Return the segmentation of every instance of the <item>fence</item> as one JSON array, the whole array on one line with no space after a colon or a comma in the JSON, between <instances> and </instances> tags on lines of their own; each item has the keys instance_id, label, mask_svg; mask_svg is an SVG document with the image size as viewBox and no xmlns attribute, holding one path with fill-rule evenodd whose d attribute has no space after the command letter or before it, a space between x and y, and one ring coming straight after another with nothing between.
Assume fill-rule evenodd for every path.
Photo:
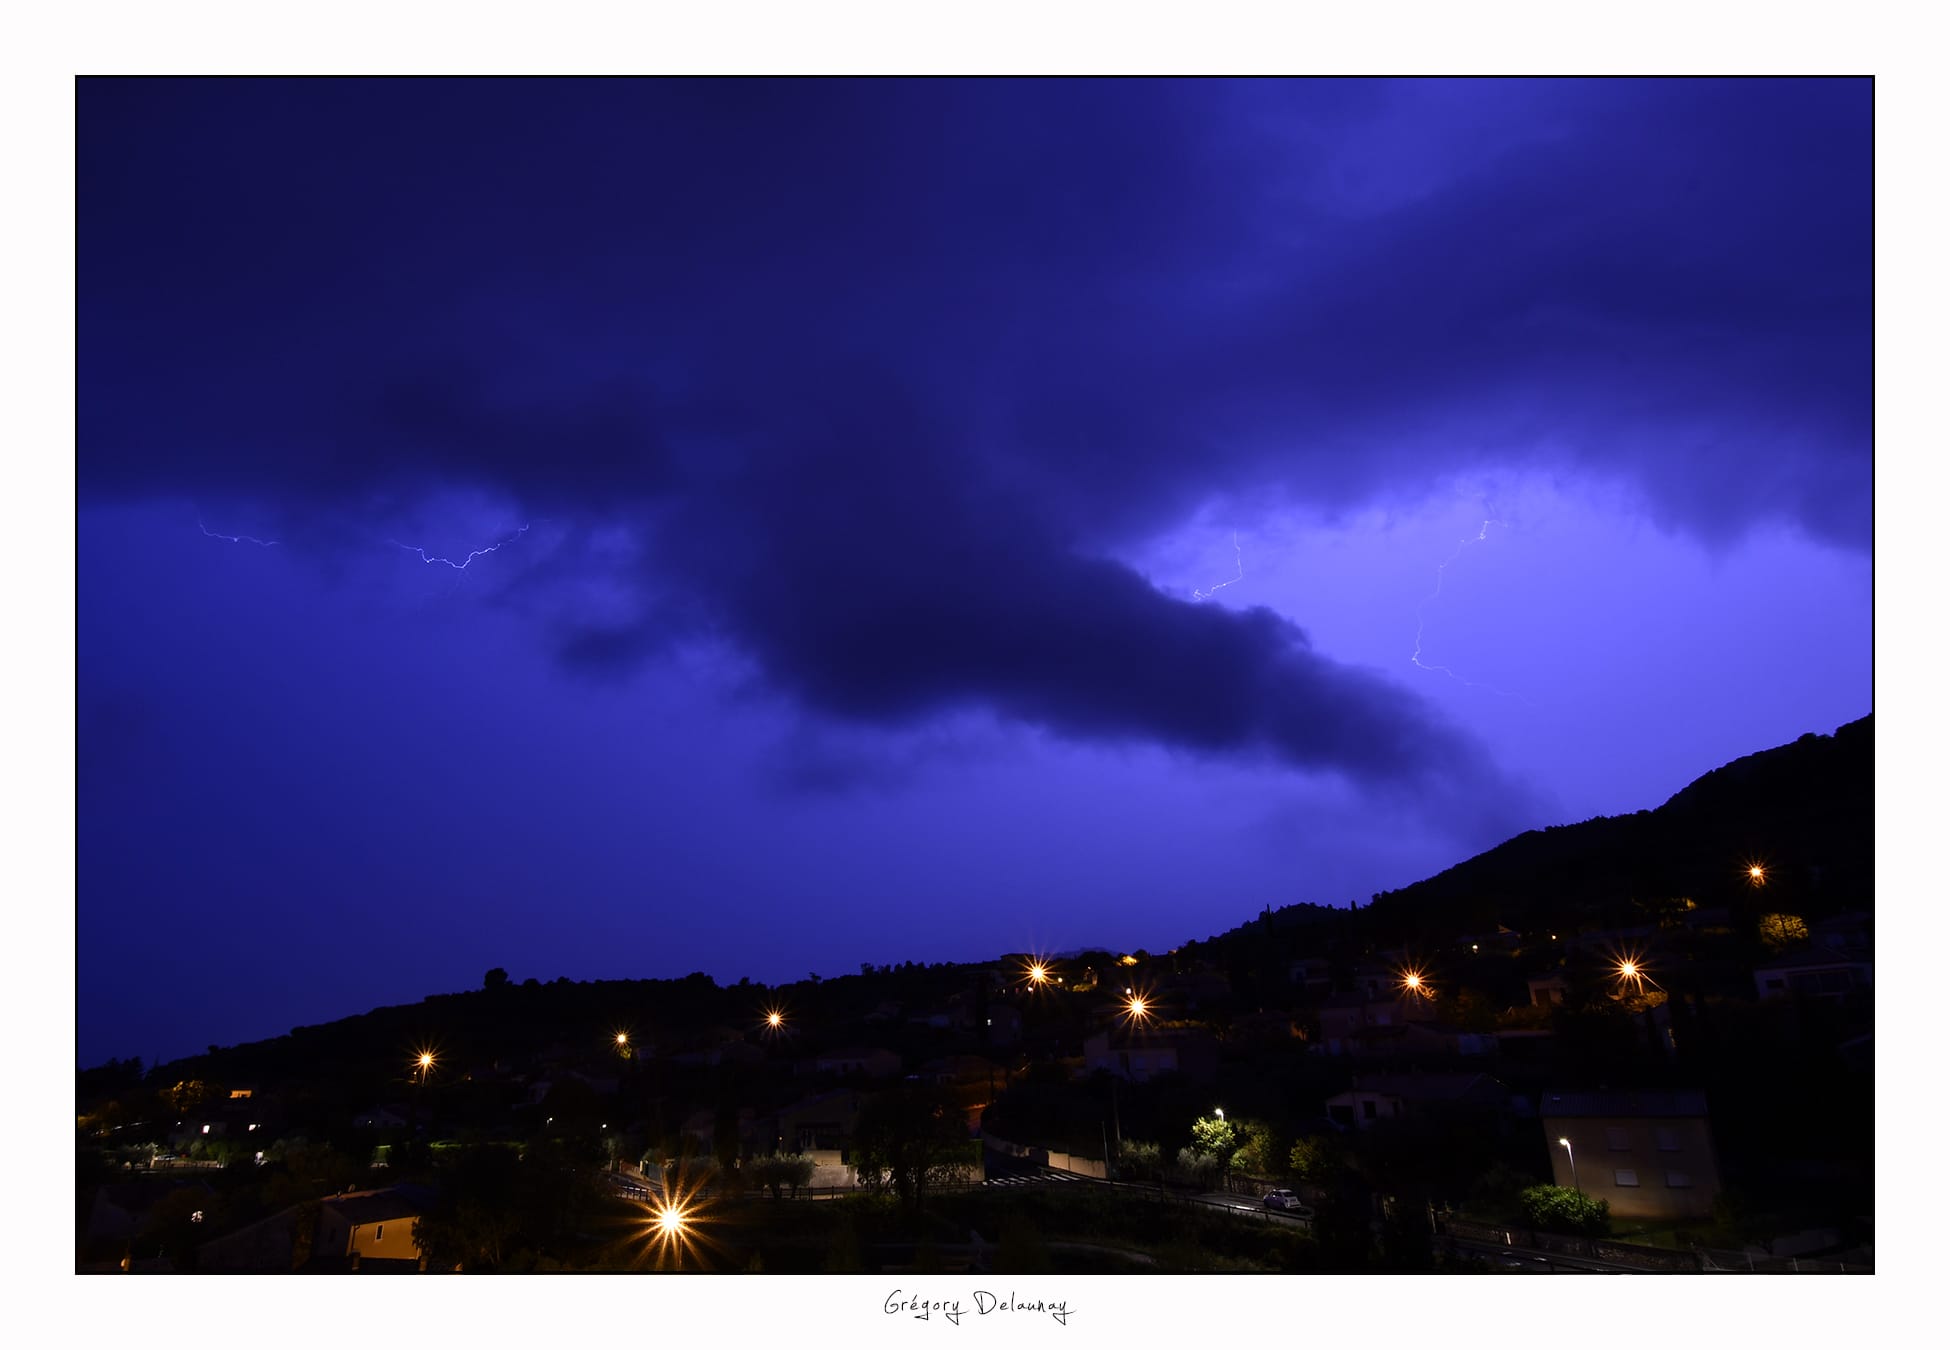
<instances>
[{"instance_id":1,"label":"fence","mask_svg":"<svg viewBox=\"0 0 1950 1350\"><path fill-rule=\"evenodd\" d=\"M1779 1257L1706 1249L1696 1249L1702 1271L1711 1273L1873 1274L1873 1265L1868 1262L1850 1262L1804 1257Z\"/></svg>"},{"instance_id":2,"label":"fence","mask_svg":"<svg viewBox=\"0 0 1950 1350\"><path fill-rule=\"evenodd\" d=\"M1873 1273L1870 1263L1769 1256L1695 1248L1683 1250L1645 1246L1608 1239L1578 1237L1489 1224L1451 1216L1440 1222L1443 1233L1465 1240L1603 1262L1607 1264L1656 1273L1773 1273L1840 1274Z\"/></svg>"},{"instance_id":3,"label":"fence","mask_svg":"<svg viewBox=\"0 0 1950 1350\"><path fill-rule=\"evenodd\" d=\"M867 1195L872 1193L868 1188L857 1186L806 1186L795 1188L787 1186L781 1189L778 1198L782 1200L829 1200L843 1197ZM770 1188L753 1186L735 1192L707 1187L698 1193L700 1199L727 1198L770 1201L773 1197ZM951 1192L962 1192L982 1189L984 1183L980 1179L972 1180L929 1183L925 1192L930 1195Z\"/></svg>"}]
</instances>

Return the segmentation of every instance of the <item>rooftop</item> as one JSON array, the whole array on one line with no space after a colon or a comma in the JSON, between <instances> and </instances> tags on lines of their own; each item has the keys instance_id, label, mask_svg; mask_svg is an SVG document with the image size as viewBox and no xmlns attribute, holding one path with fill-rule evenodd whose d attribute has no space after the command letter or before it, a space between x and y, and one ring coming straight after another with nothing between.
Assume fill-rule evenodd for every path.
<instances>
[{"instance_id":1,"label":"rooftop","mask_svg":"<svg viewBox=\"0 0 1950 1350\"><path fill-rule=\"evenodd\" d=\"M321 1202L326 1207L336 1211L355 1226L421 1216L434 1201L434 1194L425 1188L410 1186L399 1186L376 1191L356 1192L328 1198Z\"/></svg>"},{"instance_id":2,"label":"rooftop","mask_svg":"<svg viewBox=\"0 0 1950 1350\"><path fill-rule=\"evenodd\" d=\"M1678 1091L1670 1092L1596 1091L1592 1092L1545 1092L1540 1105L1540 1115L1549 1118L1618 1117L1623 1118L1704 1118L1709 1114L1705 1092L1699 1091Z\"/></svg>"}]
</instances>

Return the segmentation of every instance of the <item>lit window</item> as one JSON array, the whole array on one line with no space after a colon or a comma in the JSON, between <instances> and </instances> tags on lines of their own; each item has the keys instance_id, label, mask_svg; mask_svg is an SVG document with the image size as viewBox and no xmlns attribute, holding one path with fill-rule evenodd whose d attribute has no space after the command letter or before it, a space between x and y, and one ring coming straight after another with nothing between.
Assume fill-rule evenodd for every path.
<instances>
[{"instance_id":1,"label":"lit window","mask_svg":"<svg viewBox=\"0 0 1950 1350\"><path fill-rule=\"evenodd\" d=\"M1630 1145L1628 1131L1621 1127L1606 1127L1605 1132L1606 1146L1609 1151L1624 1151L1629 1149Z\"/></svg>"},{"instance_id":2,"label":"lit window","mask_svg":"<svg viewBox=\"0 0 1950 1350\"><path fill-rule=\"evenodd\" d=\"M206 1124L201 1127L202 1134L207 1135L210 1133L210 1126Z\"/></svg>"},{"instance_id":3,"label":"lit window","mask_svg":"<svg viewBox=\"0 0 1950 1350\"><path fill-rule=\"evenodd\" d=\"M1654 1131L1657 1149L1661 1151L1679 1151L1680 1145L1676 1131L1668 1127L1656 1127Z\"/></svg>"},{"instance_id":4,"label":"lit window","mask_svg":"<svg viewBox=\"0 0 1950 1350\"><path fill-rule=\"evenodd\" d=\"M1637 1187L1639 1183L1636 1171L1632 1169L1615 1169L1614 1174L1615 1184L1620 1187Z\"/></svg>"},{"instance_id":5,"label":"lit window","mask_svg":"<svg viewBox=\"0 0 1950 1350\"><path fill-rule=\"evenodd\" d=\"M1666 1185L1672 1189L1690 1189L1693 1185L1693 1181L1688 1173L1669 1170L1665 1172Z\"/></svg>"}]
</instances>

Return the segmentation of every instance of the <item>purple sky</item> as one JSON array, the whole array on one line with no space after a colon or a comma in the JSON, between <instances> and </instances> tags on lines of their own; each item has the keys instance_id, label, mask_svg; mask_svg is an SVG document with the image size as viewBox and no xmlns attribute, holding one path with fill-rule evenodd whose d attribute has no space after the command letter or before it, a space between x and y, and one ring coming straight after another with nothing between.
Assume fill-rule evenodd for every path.
<instances>
[{"instance_id":1,"label":"purple sky","mask_svg":"<svg viewBox=\"0 0 1950 1350\"><path fill-rule=\"evenodd\" d=\"M1522 829L1655 805L1712 766L1871 711L1871 98L1867 82L358 84L83 82L78 102L78 1057L177 1055L460 987L499 964L517 977L745 976L768 981L1028 948L1172 946L1293 900L1343 903L1429 875Z\"/></svg>"}]
</instances>

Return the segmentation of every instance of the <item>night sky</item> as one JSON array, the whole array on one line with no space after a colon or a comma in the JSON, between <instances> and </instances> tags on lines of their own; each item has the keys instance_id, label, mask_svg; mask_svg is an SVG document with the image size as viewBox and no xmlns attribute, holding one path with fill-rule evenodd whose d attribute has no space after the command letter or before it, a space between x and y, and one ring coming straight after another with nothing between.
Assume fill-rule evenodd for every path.
<instances>
[{"instance_id":1,"label":"night sky","mask_svg":"<svg viewBox=\"0 0 1950 1350\"><path fill-rule=\"evenodd\" d=\"M1030 949L1172 947L1296 900L1340 905L1428 876L1521 830L1653 806L1717 764L1871 712L1872 88L1867 80L1151 83L81 81L77 109L78 1059L173 1057L479 983L489 966L547 980L711 975L771 982Z\"/></svg>"}]
</instances>

